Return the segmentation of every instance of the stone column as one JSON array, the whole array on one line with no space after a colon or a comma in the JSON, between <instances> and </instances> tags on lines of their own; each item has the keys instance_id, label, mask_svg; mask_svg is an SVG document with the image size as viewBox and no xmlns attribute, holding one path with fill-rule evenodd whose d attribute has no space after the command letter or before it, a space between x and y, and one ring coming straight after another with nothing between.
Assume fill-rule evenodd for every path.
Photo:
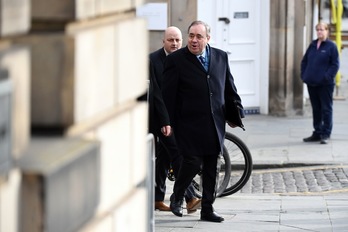
<instances>
[{"instance_id":1,"label":"stone column","mask_svg":"<svg viewBox=\"0 0 348 232\"><path fill-rule=\"evenodd\" d=\"M293 12L289 12L289 7L293 5L293 1L283 1L271 0L271 7L270 28L271 37L270 45L270 63L269 74L270 72L269 81L270 84L269 89L269 113L273 115L284 116L286 115L290 107L292 94L291 87L291 83L292 83L290 70L293 66L290 58L291 56L291 47L292 41L291 34L293 34L292 26L293 24Z\"/></svg>"},{"instance_id":2,"label":"stone column","mask_svg":"<svg viewBox=\"0 0 348 232\"><path fill-rule=\"evenodd\" d=\"M304 27L306 17L310 19L311 13L306 10L305 4L311 4L305 1L283 1L271 0L271 4L270 31L271 35L270 45L269 90L269 113L272 115L285 116L303 113L303 85L300 76L300 64L304 49L303 47L305 43Z\"/></svg>"}]
</instances>

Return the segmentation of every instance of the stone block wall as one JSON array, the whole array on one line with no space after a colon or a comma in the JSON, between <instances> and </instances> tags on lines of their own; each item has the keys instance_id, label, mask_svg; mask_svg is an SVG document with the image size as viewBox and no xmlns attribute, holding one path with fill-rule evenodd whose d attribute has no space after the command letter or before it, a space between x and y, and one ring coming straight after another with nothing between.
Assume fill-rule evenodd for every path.
<instances>
[{"instance_id":1,"label":"stone block wall","mask_svg":"<svg viewBox=\"0 0 348 232\"><path fill-rule=\"evenodd\" d=\"M88 19L109 14L113 14L123 12L130 10L139 5L142 4L142 0L137 0L133 1L127 0L120 0L116 1L110 0L63 0L59 1L51 0L31 0L31 6L32 10L31 12L32 18L36 21L48 22L53 21L70 21Z\"/></svg>"},{"instance_id":2,"label":"stone block wall","mask_svg":"<svg viewBox=\"0 0 348 232\"><path fill-rule=\"evenodd\" d=\"M0 69L5 71L7 74L4 81L0 83L0 85L7 82L11 82L9 109L2 111L0 116L2 119L6 118L4 114L10 113L11 116L7 123L8 130L1 132L6 134L0 136L9 136L10 138L2 142L8 143L4 146L10 146L10 154L5 158L8 160L1 160L0 169L0 200L0 231L18 231L19 225L18 209L19 205L19 192L21 181L21 175L20 171L15 164L15 160L19 158L28 146L30 138L30 52L27 47L13 44L11 38L29 33L30 25L30 0L1 0L0 15ZM4 169L3 162L8 164Z\"/></svg>"},{"instance_id":3,"label":"stone block wall","mask_svg":"<svg viewBox=\"0 0 348 232\"><path fill-rule=\"evenodd\" d=\"M0 66L7 69L13 84L12 158L14 164L10 170L0 178L0 232L15 231L59 231L59 226L51 215L59 215L59 220L65 222L63 231L151 231L151 215L153 203L149 202L149 193L153 187L148 184L151 177L150 163L151 159L147 147L147 104L136 101L137 97L146 91L148 75L148 33L145 20L136 18L135 9L142 4L143 0L77 0L73 1L33 0L0 0L6 7L1 8L2 17L0 21ZM75 139L99 144L98 149L92 150L99 156L97 164L90 158L88 165L94 164L93 169L98 179L93 188L98 194L97 200L87 215L83 215L70 224L69 215L86 204L85 198L79 198L79 194L89 190L83 187L88 181L84 167L88 152L71 149L55 149L47 140L53 139L66 148L71 145L68 141ZM47 163L46 168L36 169L30 163ZM60 195L63 189L71 204L66 204ZM64 206L64 214L60 213L62 208L55 200L55 193ZM48 156L52 154L52 148L56 155L50 158L52 165L48 165ZM61 183L56 188L65 188L52 191L53 183ZM31 211L20 203L24 200ZM48 207L50 213L39 208ZM56 173L52 179L47 173ZM17 29L12 31L4 28Z\"/></svg>"},{"instance_id":4,"label":"stone block wall","mask_svg":"<svg viewBox=\"0 0 348 232\"><path fill-rule=\"evenodd\" d=\"M1 0L0 15L1 20L0 21L0 36L3 37L24 34L28 32L30 28L30 0Z\"/></svg>"},{"instance_id":5,"label":"stone block wall","mask_svg":"<svg viewBox=\"0 0 348 232\"><path fill-rule=\"evenodd\" d=\"M28 145L30 133L30 129L29 125L30 121L30 54L28 47L4 43L2 47L0 44L0 67L8 72L8 77L12 83L12 97L11 130L12 138L11 143L13 156L18 158Z\"/></svg>"}]
</instances>

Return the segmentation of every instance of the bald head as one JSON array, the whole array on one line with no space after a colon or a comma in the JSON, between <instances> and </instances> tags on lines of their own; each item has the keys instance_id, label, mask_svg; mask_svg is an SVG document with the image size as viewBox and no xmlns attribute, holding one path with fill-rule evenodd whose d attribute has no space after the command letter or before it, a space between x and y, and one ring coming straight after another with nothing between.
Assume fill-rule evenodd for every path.
<instances>
[{"instance_id":1,"label":"bald head","mask_svg":"<svg viewBox=\"0 0 348 232\"><path fill-rule=\"evenodd\" d=\"M166 29L164 33L163 44L164 48L168 54L169 54L181 48L182 44L182 34L179 28L172 26Z\"/></svg>"}]
</instances>

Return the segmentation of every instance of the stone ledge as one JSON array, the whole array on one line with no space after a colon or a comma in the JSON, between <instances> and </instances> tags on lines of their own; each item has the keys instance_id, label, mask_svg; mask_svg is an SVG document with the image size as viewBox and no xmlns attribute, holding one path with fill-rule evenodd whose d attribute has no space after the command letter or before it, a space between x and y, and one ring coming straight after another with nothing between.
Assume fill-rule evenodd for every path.
<instances>
[{"instance_id":1,"label":"stone ledge","mask_svg":"<svg viewBox=\"0 0 348 232\"><path fill-rule=\"evenodd\" d=\"M33 138L27 153L18 161L18 165L21 170L22 174L20 205L21 218L20 225L22 226L21 231L75 231L93 216L98 205L100 192L100 144L96 141L89 141L81 139L45 138Z\"/></svg>"}]
</instances>

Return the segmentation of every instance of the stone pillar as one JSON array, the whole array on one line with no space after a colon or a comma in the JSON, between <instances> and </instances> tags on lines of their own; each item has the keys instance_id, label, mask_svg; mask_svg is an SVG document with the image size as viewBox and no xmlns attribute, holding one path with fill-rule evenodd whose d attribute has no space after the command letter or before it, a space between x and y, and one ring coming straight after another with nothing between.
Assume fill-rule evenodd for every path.
<instances>
[{"instance_id":1,"label":"stone pillar","mask_svg":"<svg viewBox=\"0 0 348 232\"><path fill-rule=\"evenodd\" d=\"M271 115L286 116L303 113L303 84L300 78L300 64L304 50L305 38L304 31L304 27L306 24L306 17L310 19L311 15L306 10L305 4L307 4L307 10L310 3L307 1L294 1L290 0L284 1L271 0L270 32L271 34L270 48L269 87L269 112Z\"/></svg>"},{"instance_id":2,"label":"stone pillar","mask_svg":"<svg viewBox=\"0 0 348 232\"><path fill-rule=\"evenodd\" d=\"M269 81L270 84L269 89L269 113L273 115L284 116L286 115L292 106L291 103L291 99L293 94L291 86L292 80L291 70L293 67L292 59L288 59L292 56L291 51L293 51L293 31L294 17L293 12L289 11L294 4L293 1L284 1L280 2L276 0L271 0L271 4L270 31L271 35L270 48L270 63L269 74L270 72Z\"/></svg>"},{"instance_id":3,"label":"stone pillar","mask_svg":"<svg viewBox=\"0 0 348 232\"><path fill-rule=\"evenodd\" d=\"M189 25L192 21L197 20L197 13L198 15L197 8L197 0L171 0L170 3L169 8L171 13L170 18L170 23L173 25L177 26L182 31L184 42L183 44L186 44L187 40L187 30Z\"/></svg>"}]
</instances>

